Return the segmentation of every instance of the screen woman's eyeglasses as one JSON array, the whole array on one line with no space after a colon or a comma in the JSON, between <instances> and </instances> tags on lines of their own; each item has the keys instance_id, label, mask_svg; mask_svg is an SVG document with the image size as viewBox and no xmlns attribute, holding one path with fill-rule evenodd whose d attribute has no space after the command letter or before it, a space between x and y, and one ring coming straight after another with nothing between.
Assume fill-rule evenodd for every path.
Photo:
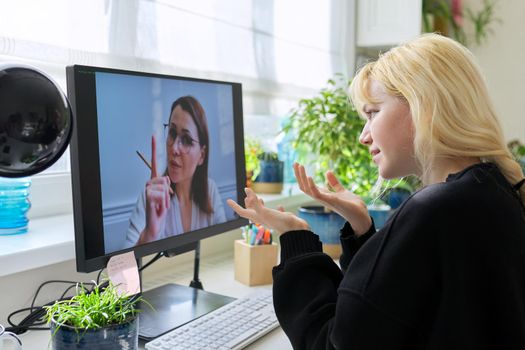
<instances>
[{"instance_id":1,"label":"screen woman's eyeglasses","mask_svg":"<svg viewBox=\"0 0 525 350\"><path fill-rule=\"evenodd\" d=\"M186 154L190 151L194 143L198 143L200 142L194 139L186 133L178 134L176 128L168 124L164 124L163 123L165 134L167 130L167 138L168 146L172 147L175 143L181 153Z\"/></svg>"}]
</instances>

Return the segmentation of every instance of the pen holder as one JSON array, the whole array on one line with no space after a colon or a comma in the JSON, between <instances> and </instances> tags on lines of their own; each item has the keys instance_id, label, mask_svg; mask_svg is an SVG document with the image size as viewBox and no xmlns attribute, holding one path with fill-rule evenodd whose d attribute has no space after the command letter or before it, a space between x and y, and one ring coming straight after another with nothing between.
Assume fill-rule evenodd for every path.
<instances>
[{"instance_id":1,"label":"pen holder","mask_svg":"<svg viewBox=\"0 0 525 350\"><path fill-rule=\"evenodd\" d=\"M242 240L236 240L234 246L235 276L236 280L246 285L251 286L268 284L272 284L272 269L277 263L278 247L276 243L261 245L251 245Z\"/></svg>"}]
</instances>

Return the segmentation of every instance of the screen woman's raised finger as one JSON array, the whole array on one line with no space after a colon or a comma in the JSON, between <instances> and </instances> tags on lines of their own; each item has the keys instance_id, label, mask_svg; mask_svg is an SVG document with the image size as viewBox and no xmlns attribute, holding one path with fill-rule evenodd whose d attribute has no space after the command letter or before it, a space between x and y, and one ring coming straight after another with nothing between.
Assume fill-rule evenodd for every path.
<instances>
[{"instance_id":1,"label":"screen woman's raised finger","mask_svg":"<svg viewBox=\"0 0 525 350\"><path fill-rule=\"evenodd\" d=\"M152 179L157 177L158 175L157 170L157 166L156 147L156 140L154 135L152 135L151 142L151 152L152 150L151 157L151 177Z\"/></svg>"}]
</instances>

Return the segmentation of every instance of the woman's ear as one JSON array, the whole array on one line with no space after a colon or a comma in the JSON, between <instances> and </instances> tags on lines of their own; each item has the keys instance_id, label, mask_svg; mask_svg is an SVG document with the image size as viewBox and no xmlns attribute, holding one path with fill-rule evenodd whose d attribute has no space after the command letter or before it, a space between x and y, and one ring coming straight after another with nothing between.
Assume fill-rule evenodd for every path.
<instances>
[{"instance_id":1,"label":"woman's ear","mask_svg":"<svg viewBox=\"0 0 525 350\"><path fill-rule=\"evenodd\" d=\"M202 145L200 152L200 156L198 164L199 166L203 164L206 155L207 149L206 145L205 144L203 147Z\"/></svg>"}]
</instances>

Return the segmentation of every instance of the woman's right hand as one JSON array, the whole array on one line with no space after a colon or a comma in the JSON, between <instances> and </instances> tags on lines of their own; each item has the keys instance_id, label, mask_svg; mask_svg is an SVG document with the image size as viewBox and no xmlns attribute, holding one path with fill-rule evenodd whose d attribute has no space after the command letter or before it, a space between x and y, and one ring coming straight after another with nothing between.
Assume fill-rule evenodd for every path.
<instances>
[{"instance_id":1,"label":"woman's right hand","mask_svg":"<svg viewBox=\"0 0 525 350\"><path fill-rule=\"evenodd\" d=\"M372 223L366 204L361 198L343 187L332 172L328 171L326 175L327 184L333 191L327 189L319 188L314 182L312 178L306 175L304 166L294 162L294 172L300 189L306 194L322 203L326 207L336 212L348 221L351 225L356 235L361 235L365 233L369 230Z\"/></svg>"},{"instance_id":2,"label":"woman's right hand","mask_svg":"<svg viewBox=\"0 0 525 350\"><path fill-rule=\"evenodd\" d=\"M171 188L169 176L163 176L159 177L157 172L156 149L156 143L155 138L153 135L152 138L151 178L146 184L145 192L146 200L146 205L145 209L146 217L146 225L139 238L138 244L154 241L158 238L161 229L162 223L165 220L167 211L170 207L170 193L174 193Z\"/></svg>"},{"instance_id":3,"label":"woman's right hand","mask_svg":"<svg viewBox=\"0 0 525 350\"><path fill-rule=\"evenodd\" d=\"M245 188L246 197L245 200L245 209L231 199L227 199L227 204L238 214L242 217L265 226L276 230L280 233L297 230L307 230L309 227L306 221L289 212L284 212L283 208L276 210L265 207L263 202L250 188Z\"/></svg>"}]
</instances>

